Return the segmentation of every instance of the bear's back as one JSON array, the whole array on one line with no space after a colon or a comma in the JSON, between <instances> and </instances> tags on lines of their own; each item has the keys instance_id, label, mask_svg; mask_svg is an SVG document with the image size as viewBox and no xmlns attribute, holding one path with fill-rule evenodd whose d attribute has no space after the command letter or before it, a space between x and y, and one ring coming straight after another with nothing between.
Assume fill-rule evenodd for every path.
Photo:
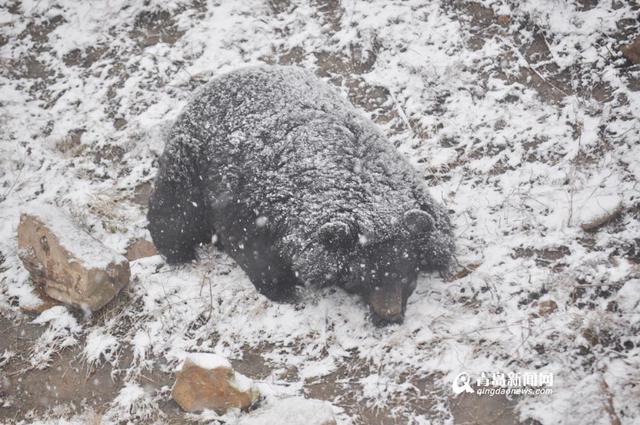
<instances>
[{"instance_id":1,"label":"bear's back","mask_svg":"<svg viewBox=\"0 0 640 425\"><path fill-rule=\"evenodd\" d=\"M281 218L300 223L300 227L309 231L331 219L360 222L382 238L392 228L391 224L407 209L415 205L416 173L378 129L334 89L311 73L297 67L262 66L242 69L217 77L198 91L175 125L173 131L187 134L200 148L198 170L206 170L203 174L207 195L212 205L231 205L241 202L249 210L278 212Z\"/></svg>"},{"instance_id":2,"label":"bear's back","mask_svg":"<svg viewBox=\"0 0 640 425\"><path fill-rule=\"evenodd\" d=\"M291 119L291 115L301 111L312 110L339 115L347 113L353 108L333 89L306 70L295 67L273 66L257 66L240 69L217 77L198 90L180 118L197 125L208 123L210 128L215 127L220 135L230 134L236 131L255 132L266 126L276 118Z\"/></svg>"}]
</instances>

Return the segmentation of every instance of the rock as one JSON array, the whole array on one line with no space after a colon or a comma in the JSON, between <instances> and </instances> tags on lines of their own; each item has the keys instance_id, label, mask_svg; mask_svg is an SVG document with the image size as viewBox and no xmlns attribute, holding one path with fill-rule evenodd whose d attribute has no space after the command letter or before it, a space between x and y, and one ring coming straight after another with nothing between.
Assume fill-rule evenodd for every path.
<instances>
[{"instance_id":1,"label":"rock","mask_svg":"<svg viewBox=\"0 0 640 425\"><path fill-rule=\"evenodd\" d=\"M259 399L260 395L258 390L250 379L234 371L230 363L227 359L211 353L189 353L185 359L180 370L177 374L175 384L172 391L172 396L182 409L189 412L195 412L207 409L213 410L220 414L224 414L228 409L237 408L245 411Z\"/></svg>"},{"instance_id":2,"label":"rock","mask_svg":"<svg viewBox=\"0 0 640 425\"><path fill-rule=\"evenodd\" d=\"M509 24L511 20L511 16L507 15L498 15L497 18L498 23L502 25L507 25Z\"/></svg>"},{"instance_id":3,"label":"rock","mask_svg":"<svg viewBox=\"0 0 640 425\"><path fill-rule=\"evenodd\" d=\"M624 211L624 206L622 201L616 201L614 197L612 202L618 202L612 204L610 198L602 205L599 204L597 209L595 208L587 209L587 212L583 211L581 215L583 222L580 226L585 232L593 232L608 224L619 217Z\"/></svg>"},{"instance_id":4,"label":"rock","mask_svg":"<svg viewBox=\"0 0 640 425\"><path fill-rule=\"evenodd\" d=\"M129 261L134 261L138 259L153 256L158 254L156 249L152 242L142 239L137 239L132 241L127 248L126 257Z\"/></svg>"},{"instance_id":5,"label":"rock","mask_svg":"<svg viewBox=\"0 0 640 425\"><path fill-rule=\"evenodd\" d=\"M544 300L546 301L541 301L539 304L539 308L538 312L540 316L545 317L557 310L557 303L553 300Z\"/></svg>"},{"instance_id":6,"label":"rock","mask_svg":"<svg viewBox=\"0 0 640 425\"><path fill-rule=\"evenodd\" d=\"M152 186L150 182L143 182L135 187L133 197L133 202L137 204L142 206L147 207L152 189Z\"/></svg>"},{"instance_id":7,"label":"rock","mask_svg":"<svg viewBox=\"0 0 640 425\"><path fill-rule=\"evenodd\" d=\"M270 405L251 413L240 421L238 425L269 425L280 423L290 425L336 425L336 420L330 403L324 401L313 399L306 399L299 396L290 398L279 400Z\"/></svg>"},{"instance_id":8,"label":"rock","mask_svg":"<svg viewBox=\"0 0 640 425\"><path fill-rule=\"evenodd\" d=\"M42 288L46 295L60 302L92 311L96 311L108 303L128 283L130 276L129 262L125 258L107 247L74 225L67 215L51 206L43 206L22 214L18 228L18 255L29 272L34 283Z\"/></svg>"},{"instance_id":9,"label":"rock","mask_svg":"<svg viewBox=\"0 0 640 425\"><path fill-rule=\"evenodd\" d=\"M621 48L622 54L630 61L634 64L640 64L640 37L637 37L634 41L626 45Z\"/></svg>"}]
</instances>

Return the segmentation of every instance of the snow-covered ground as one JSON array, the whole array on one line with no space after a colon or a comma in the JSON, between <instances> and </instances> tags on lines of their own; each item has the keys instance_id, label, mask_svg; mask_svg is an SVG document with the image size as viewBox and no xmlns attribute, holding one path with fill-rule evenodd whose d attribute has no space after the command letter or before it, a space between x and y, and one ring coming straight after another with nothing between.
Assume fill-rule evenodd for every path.
<instances>
[{"instance_id":1,"label":"snow-covered ground","mask_svg":"<svg viewBox=\"0 0 640 425\"><path fill-rule=\"evenodd\" d=\"M0 314L16 323L30 322L44 328L27 352L0 352L0 371L21 360L25 370L54 364L59 353L73 349L93 368L118 365L120 388L100 413L103 423L165 421L160 404L169 397L166 388L150 388L145 377L153 371L173 372L186 351L210 351L235 360L259 355L269 371L259 379L272 399L299 394L332 401L341 423L436 423L460 421L450 384L457 373L526 372L554 373L553 394L518 398L515 418L536 420L543 424L634 423L640 422L640 93L640 67L624 60L619 49L638 35L638 5L632 1L613 0L351 1L239 1L27 0L0 4L0 254ZM368 319L365 304L340 290L305 288L297 304L275 304L257 293L243 272L223 253L206 246L195 264L169 268L158 255L132 263L132 283L105 312L88 318L57 305L34 318L20 309L35 302L28 275L16 255L16 232L20 211L35 202L55 204L68 212L76 224L119 253L135 238L147 238L145 197L164 144L162 137L193 91L210 77L241 66L266 62L304 66L339 87L359 109L372 118L424 176L434 195L451 210L456 229L458 269L448 278L428 274L420 278L403 324L377 329ZM65 417L72 423L88 422L79 405L62 413L55 398L48 401L51 411L35 415L38 420ZM37 421L14 403L0 408L0 420ZM581 226L618 208L620 215L589 233ZM208 414L187 416L184 420L218 423Z\"/></svg>"}]
</instances>

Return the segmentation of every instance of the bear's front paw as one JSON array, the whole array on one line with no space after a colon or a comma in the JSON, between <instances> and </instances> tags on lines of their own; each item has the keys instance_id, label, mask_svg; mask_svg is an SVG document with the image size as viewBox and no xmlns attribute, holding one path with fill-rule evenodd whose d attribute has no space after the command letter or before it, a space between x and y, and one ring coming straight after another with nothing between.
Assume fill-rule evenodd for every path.
<instances>
[{"instance_id":1,"label":"bear's front paw","mask_svg":"<svg viewBox=\"0 0 640 425\"><path fill-rule=\"evenodd\" d=\"M191 249L185 249L183 250L171 250L167 252L165 256L167 263L172 264L176 264L189 262L196 259L195 250Z\"/></svg>"}]
</instances>

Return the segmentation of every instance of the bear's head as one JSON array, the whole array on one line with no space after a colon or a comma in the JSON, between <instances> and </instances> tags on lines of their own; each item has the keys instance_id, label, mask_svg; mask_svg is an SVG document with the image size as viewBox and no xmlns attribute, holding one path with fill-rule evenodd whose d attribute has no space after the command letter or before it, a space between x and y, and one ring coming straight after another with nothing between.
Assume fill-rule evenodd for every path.
<instances>
[{"instance_id":1,"label":"bear's head","mask_svg":"<svg viewBox=\"0 0 640 425\"><path fill-rule=\"evenodd\" d=\"M419 271L433 269L433 246L437 244L438 229L433 215L421 209L410 209L403 214L383 237L373 234L359 223L351 223L344 220L329 221L318 228L312 244L305 249L306 255L299 259L308 264L313 263L316 267L310 268L300 267L302 281L335 284L350 292L360 294L370 307L374 322L381 325L402 322L408 298L415 289Z\"/></svg>"}]
</instances>

